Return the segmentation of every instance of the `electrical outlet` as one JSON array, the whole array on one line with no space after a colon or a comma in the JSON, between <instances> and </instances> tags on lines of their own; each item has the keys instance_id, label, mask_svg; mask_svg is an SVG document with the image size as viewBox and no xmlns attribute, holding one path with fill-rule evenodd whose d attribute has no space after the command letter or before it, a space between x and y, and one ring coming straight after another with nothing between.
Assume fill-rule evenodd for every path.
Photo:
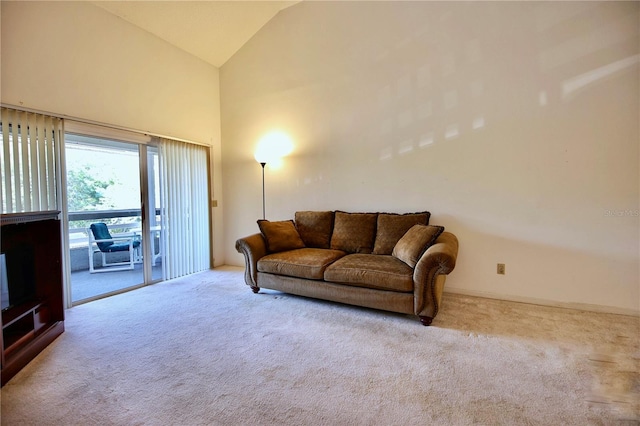
<instances>
[{"instance_id":1,"label":"electrical outlet","mask_svg":"<svg viewBox=\"0 0 640 426\"><path fill-rule=\"evenodd\" d=\"M505 275L505 264L501 263L498 263L497 266L497 274L504 275Z\"/></svg>"}]
</instances>

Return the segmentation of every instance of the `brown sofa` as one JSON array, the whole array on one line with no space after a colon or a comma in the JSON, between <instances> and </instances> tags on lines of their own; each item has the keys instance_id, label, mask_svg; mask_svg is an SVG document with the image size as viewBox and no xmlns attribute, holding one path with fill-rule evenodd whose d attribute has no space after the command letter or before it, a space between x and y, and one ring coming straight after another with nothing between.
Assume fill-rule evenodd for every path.
<instances>
[{"instance_id":1,"label":"brown sofa","mask_svg":"<svg viewBox=\"0 0 640 426\"><path fill-rule=\"evenodd\" d=\"M440 226L428 225L430 212L402 214L382 213L351 213L339 211L301 211L295 213L295 220L272 222L265 220L257 221L261 232L237 240L236 249L246 257L245 283L257 294L262 287L293 294L366 307L419 316L421 323L428 326L439 311L446 276L454 269L458 250L458 238Z\"/></svg>"}]
</instances>

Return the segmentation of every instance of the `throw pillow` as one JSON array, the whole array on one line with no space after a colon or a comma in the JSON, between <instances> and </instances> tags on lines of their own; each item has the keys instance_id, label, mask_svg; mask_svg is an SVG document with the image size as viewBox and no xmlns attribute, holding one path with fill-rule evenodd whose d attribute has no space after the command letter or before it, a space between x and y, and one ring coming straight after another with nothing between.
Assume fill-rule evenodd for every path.
<instances>
[{"instance_id":1,"label":"throw pillow","mask_svg":"<svg viewBox=\"0 0 640 426\"><path fill-rule=\"evenodd\" d=\"M334 228L331 240L331 249L341 250L350 253L363 253L368 254L372 252L375 235L375 230L377 217L377 213L350 213L335 211Z\"/></svg>"},{"instance_id":2,"label":"throw pillow","mask_svg":"<svg viewBox=\"0 0 640 426\"><path fill-rule=\"evenodd\" d=\"M258 220L257 223L266 241L267 249L270 252L278 252L302 248L306 247L305 246L292 220L271 222L267 220Z\"/></svg>"},{"instance_id":3,"label":"throw pillow","mask_svg":"<svg viewBox=\"0 0 640 426\"><path fill-rule=\"evenodd\" d=\"M334 213L331 211L299 211L295 213L295 225L306 247L321 248L327 249L330 248L330 244L334 218Z\"/></svg>"},{"instance_id":4,"label":"throw pillow","mask_svg":"<svg viewBox=\"0 0 640 426\"><path fill-rule=\"evenodd\" d=\"M377 228L373 254L389 255L392 254L393 248L403 235L414 225L418 224L427 225L429 220L430 212L421 212L419 213L396 214L386 213L379 213L377 220Z\"/></svg>"},{"instance_id":5,"label":"throw pillow","mask_svg":"<svg viewBox=\"0 0 640 426\"><path fill-rule=\"evenodd\" d=\"M413 225L397 243L393 250L392 255L412 267L415 267L419 259L430 246L434 244L436 240L444 230L443 226L423 225Z\"/></svg>"}]
</instances>

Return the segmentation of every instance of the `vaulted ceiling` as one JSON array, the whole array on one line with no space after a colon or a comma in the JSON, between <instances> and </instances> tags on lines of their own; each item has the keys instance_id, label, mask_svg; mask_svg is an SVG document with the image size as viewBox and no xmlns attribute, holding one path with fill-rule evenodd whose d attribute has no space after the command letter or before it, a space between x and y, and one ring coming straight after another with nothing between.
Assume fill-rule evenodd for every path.
<instances>
[{"instance_id":1,"label":"vaulted ceiling","mask_svg":"<svg viewBox=\"0 0 640 426\"><path fill-rule=\"evenodd\" d=\"M299 2L297 1L248 1L237 0L233 1L93 1L94 4L115 15L147 31L181 49L219 68L234 54L261 28L281 10Z\"/></svg>"}]
</instances>

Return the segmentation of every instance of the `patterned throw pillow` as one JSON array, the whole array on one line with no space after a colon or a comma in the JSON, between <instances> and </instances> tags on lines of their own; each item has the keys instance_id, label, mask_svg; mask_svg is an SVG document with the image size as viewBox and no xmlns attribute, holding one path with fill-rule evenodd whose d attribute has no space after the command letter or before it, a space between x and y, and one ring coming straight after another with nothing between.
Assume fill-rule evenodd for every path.
<instances>
[{"instance_id":1,"label":"patterned throw pillow","mask_svg":"<svg viewBox=\"0 0 640 426\"><path fill-rule=\"evenodd\" d=\"M417 263L420 258L429 247L434 244L437 239L444 230L443 226L423 225L413 225L398 242L393 249L392 255L413 268Z\"/></svg>"},{"instance_id":2,"label":"patterned throw pillow","mask_svg":"<svg viewBox=\"0 0 640 426\"><path fill-rule=\"evenodd\" d=\"M373 254L390 255L396 244L400 239L412 226L417 224L428 225L430 214L429 212L421 212L417 213L398 214L386 213L382 213L378 214L377 223L377 228Z\"/></svg>"},{"instance_id":3,"label":"patterned throw pillow","mask_svg":"<svg viewBox=\"0 0 640 426\"><path fill-rule=\"evenodd\" d=\"M257 223L266 241L267 249L268 251L273 253L302 248L306 247L305 246L292 220L271 222L267 220L258 220Z\"/></svg>"},{"instance_id":4,"label":"patterned throw pillow","mask_svg":"<svg viewBox=\"0 0 640 426\"><path fill-rule=\"evenodd\" d=\"M341 250L350 253L363 253L368 254L372 252L375 235L377 213L349 213L338 211L335 212L334 228L331 240L331 249Z\"/></svg>"},{"instance_id":5,"label":"patterned throw pillow","mask_svg":"<svg viewBox=\"0 0 640 426\"><path fill-rule=\"evenodd\" d=\"M331 211L299 211L295 213L295 224L301 238L307 247L320 248L329 249L330 245L334 219L334 213Z\"/></svg>"}]
</instances>

